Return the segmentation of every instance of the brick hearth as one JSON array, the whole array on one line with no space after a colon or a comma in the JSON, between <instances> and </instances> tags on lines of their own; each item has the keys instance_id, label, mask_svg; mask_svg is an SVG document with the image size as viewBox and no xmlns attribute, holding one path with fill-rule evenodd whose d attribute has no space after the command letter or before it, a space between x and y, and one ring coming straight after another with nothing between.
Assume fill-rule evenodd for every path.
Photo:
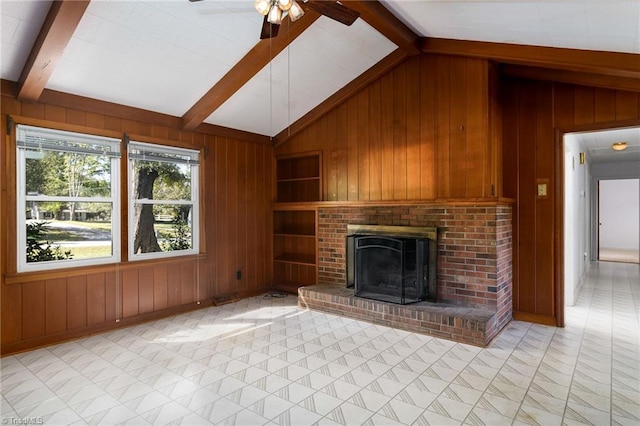
<instances>
[{"instance_id":1,"label":"brick hearth","mask_svg":"<svg viewBox=\"0 0 640 426\"><path fill-rule=\"evenodd\" d=\"M318 223L319 285L299 289L299 303L303 306L463 342L484 346L512 319L511 259L512 247L511 207L507 205L448 205L328 207L319 207ZM421 226L438 227L437 304L425 302L403 306L353 297L353 289L344 289L346 275L345 240L348 224Z\"/></svg>"}]
</instances>

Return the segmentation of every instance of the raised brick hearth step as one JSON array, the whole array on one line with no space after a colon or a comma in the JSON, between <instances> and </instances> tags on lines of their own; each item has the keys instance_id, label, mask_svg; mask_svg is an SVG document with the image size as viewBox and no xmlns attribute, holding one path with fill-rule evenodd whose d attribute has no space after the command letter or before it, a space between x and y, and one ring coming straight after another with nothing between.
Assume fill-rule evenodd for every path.
<instances>
[{"instance_id":1,"label":"raised brick hearth step","mask_svg":"<svg viewBox=\"0 0 640 426\"><path fill-rule=\"evenodd\" d=\"M387 326L483 347L489 344L499 331L497 313L482 309L442 303L420 302L407 305L402 305L355 297L353 289L333 284L320 284L298 288L298 303L300 307L312 309Z\"/></svg>"}]
</instances>

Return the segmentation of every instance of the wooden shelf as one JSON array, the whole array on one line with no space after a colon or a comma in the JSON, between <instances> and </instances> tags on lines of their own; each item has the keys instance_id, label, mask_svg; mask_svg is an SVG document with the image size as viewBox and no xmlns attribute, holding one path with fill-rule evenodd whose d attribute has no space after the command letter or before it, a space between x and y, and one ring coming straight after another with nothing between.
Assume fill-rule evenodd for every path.
<instances>
[{"instance_id":1,"label":"wooden shelf","mask_svg":"<svg viewBox=\"0 0 640 426\"><path fill-rule=\"evenodd\" d=\"M274 233L274 237L284 237L303 238L311 238L315 239L315 234L306 234L288 233Z\"/></svg>"},{"instance_id":2,"label":"wooden shelf","mask_svg":"<svg viewBox=\"0 0 640 426\"><path fill-rule=\"evenodd\" d=\"M273 213L273 240L274 288L295 293L298 287L315 284L317 280L317 229L317 211L316 207L288 208L280 209L274 206ZM321 186L322 182L320 152L291 156L280 157L276 159L276 175L277 203L299 203L318 202L322 197Z\"/></svg>"},{"instance_id":3,"label":"wooden shelf","mask_svg":"<svg viewBox=\"0 0 640 426\"><path fill-rule=\"evenodd\" d=\"M296 264L306 265L310 265L315 266L315 256L302 255L297 253L286 253L278 256L273 260L276 262L282 262Z\"/></svg>"},{"instance_id":4,"label":"wooden shelf","mask_svg":"<svg viewBox=\"0 0 640 426\"><path fill-rule=\"evenodd\" d=\"M296 178L278 179L278 182L294 182L313 181L317 181L320 179L319 176L312 176L314 177Z\"/></svg>"}]
</instances>

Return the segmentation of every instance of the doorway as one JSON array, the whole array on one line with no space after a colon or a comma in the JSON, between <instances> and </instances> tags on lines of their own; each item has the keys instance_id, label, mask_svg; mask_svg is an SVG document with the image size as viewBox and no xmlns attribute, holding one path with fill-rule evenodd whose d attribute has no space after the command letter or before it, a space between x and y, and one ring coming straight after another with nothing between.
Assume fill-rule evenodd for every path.
<instances>
[{"instance_id":1,"label":"doorway","mask_svg":"<svg viewBox=\"0 0 640 426\"><path fill-rule=\"evenodd\" d=\"M598 260L603 261L631 263L640 263L640 179L612 179L608 180L599 180L598 187Z\"/></svg>"}]
</instances>

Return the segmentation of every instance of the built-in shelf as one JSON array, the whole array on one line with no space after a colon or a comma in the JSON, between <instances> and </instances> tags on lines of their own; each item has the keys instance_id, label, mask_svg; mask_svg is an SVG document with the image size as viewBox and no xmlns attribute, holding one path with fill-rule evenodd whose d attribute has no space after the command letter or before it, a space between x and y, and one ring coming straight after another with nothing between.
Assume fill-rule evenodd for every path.
<instances>
[{"instance_id":1,"label":"built-in shelf","mask_svg":"<svg viewBox=\"0 0 640 426\"><path fill-rule=\"evenodd\" d=\"M310 265L315 266L316 262L315 256L308 256L302 255L295 253L284 253L279 256L274 258L274 262L280 262L293 263L305 265Z\"/></svg>"},{"instance_id":2,"label":"built-in shelf","mask_svg":"<svg viewBox=\"0 0 640 426\"><path fill-rule=\"evenodd\" d=\"M316 241L317 211L315 207L301 207L296 203L317 202L321 200L321 162L319 153L310 153L305 155L280 157L276 159L276 165L277 203L273 210L273 219L274 289L296 293L299 286L314 285L317 281L317 245Z\"/></svg>"}]
</instances>

